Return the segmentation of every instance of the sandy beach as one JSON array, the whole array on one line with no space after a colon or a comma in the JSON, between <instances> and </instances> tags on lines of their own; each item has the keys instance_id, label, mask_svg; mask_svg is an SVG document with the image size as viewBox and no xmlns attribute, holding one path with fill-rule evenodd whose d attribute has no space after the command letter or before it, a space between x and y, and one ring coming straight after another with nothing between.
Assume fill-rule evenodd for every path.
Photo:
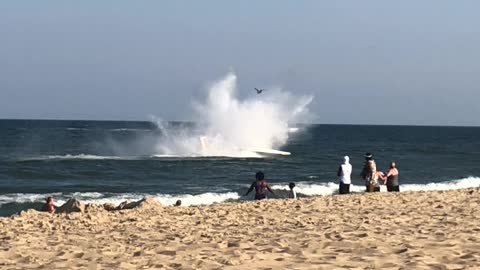
<instances>
[{"instance_id":1,"label":"sandy beach","mask_svg":"<svg viewBox=\"0 0 480 270\"><path fill-rule=\"evenodd\" d=\"M257 202L230 203L198 207L163 207L154 203L147 203L135 209L108 212L99 206L87 206L85 213L51 214L29 210L19 215L0 219L0 269L281 269L480 269L480 193L478 188L445 191L363 194L309 198L297 200L269 200Z\"/></svg>"}]
</instances>

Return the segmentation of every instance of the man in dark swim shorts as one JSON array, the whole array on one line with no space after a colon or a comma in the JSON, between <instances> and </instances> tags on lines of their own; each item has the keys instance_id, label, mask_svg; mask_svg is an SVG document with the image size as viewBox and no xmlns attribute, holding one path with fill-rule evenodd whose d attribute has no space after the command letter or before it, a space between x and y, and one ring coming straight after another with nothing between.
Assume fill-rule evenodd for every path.
<instances>
[{"instance_id":1,"label":"man in dark swim shorts","mask_svg":"<svg viewBox=\"0 0 480 270\"><path fill-rule=\"evenodd\" d=\"M267 190L274 195L275 195L273 191L271 189L268 183L264 178L264 173L260 171L256 173L256 181L253 182L245 195L246 197L254 188L255 190L255 200L260 200L268 198L266 197Z\"/></svg>"}]
</instances>

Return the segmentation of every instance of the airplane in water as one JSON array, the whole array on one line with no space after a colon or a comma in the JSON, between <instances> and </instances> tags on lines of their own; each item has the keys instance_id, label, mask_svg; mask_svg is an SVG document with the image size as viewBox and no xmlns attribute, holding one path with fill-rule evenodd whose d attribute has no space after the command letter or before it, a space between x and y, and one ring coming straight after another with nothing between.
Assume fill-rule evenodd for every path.
<instances>
[{"instance_id":1,"label":"airplane in water","mask_svg":"<svg viewBox=\"0 0 480 270\"><path fill-rule=\"evenodd\" d=\"M237 148L236 150L242 153L246 154L251 155L251 153L254 153L261 156L288 156L292 154L290 152L282 151L274 149L266 148L248 147L246 148ZM200 139L199 137L202 150L206 153L208 153L209 148L211 148L208 142L208 140L207 136L201 136Z\"/></svg>"},{"instance_id":2,"label":"airplane in water","mask_svg":"<svg viewBox=\"0 0 480 270\"><path fill-rule=\"evenodd\" d=\"M256 90L257 94L261 94L262 92L266 90L267 89L263 89L253 88Z\"/></svg>"}]
</instances>

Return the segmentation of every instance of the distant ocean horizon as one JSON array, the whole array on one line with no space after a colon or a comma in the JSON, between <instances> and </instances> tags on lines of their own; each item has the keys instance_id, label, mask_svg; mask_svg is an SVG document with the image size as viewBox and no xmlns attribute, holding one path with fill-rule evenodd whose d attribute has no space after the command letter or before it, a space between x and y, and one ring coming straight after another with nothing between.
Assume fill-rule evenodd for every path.
<instances>
[{"instance_id":1,"label":"distant ocean horizon","mask_svg":"<svg viewBox=\"0 0 480 270\"><path fill-rule=\"evenodd\" d=\"M290 125L285 143L273 148L292 153L288 156L263 155L249 149L219 143L211 136L208 151L201 149L197 134L203 132L198 123L176 121L166 122L133 121L49 120L2 119L0 125L0 216L6 216L28 208L39 208L47 196L54 196L58 205L73 197L88 202L104 203L108 202L117 203L127 200L137 200L145 196L151 196L167 206L181 198L185 206L252 199L243 196L258 170L263 171L280 199L287 196L287 183L296 182L299 196L330 195L338 191L336 171L344 155L350 155L353 167L353 192L363 192L365 188L359 175L365 152L372 152L380 170L386 171L389 161L396 161L400 170L401 191L441 190L480 186L480 127L356 125L334 124Z\"/></svg>"},{"instance_id":2,"label":"distant ocean horizon","mask_svg":"<svg viewBox=\"0 0 480 270\"><path fill-rule=\"evenodd\" d=\"M474 128L479 127L480 129L480 125L462 125L440 124L406 124L396 123L392 124L388 123L362 123L328 122L300 122L292 124L296 125L318 125L341 126L372 126L413 127L470 127ZM80 119L73 118L71 119L63 118L10 118L0 118L0 121L66 121L73 122L71 121L84 122L121 122L125 123L132 122L139 122L152 123L152 120L140 119L107 119L109 118L101 119L87 119L79 118ZM175 119L173 120L165 120L165 122L174 123L183 123L194 124L198 121L193 120L179 119Z\"/></svg>"}]
</instances>

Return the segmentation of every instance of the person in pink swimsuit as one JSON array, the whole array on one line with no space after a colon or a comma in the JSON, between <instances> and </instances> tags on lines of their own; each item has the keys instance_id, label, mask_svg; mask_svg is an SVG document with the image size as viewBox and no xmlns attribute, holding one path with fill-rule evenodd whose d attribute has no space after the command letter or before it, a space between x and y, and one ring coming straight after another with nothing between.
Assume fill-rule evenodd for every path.
<instances>
[{"instance_id":1,"label":"person in pink swimsuit","mask_svg":"<svg viewBox=\"0 0 480 270\"><path fill-rule=\"evenodd\" d=\"M254 188L255 190L255 200L259 200L266 199L267 197L267 191L268 191L274 195L275 195L268 183L264 178L264 173L260 171L256 173L256 181L253 182L245 195L246 197Z\"/></svg>"},{"instance_id":2,"label":"person in pink swimsuit","mask_svg":"<svg viewBox=\"0 0 480 270\"><path fill-rule=\"evenodd\" d=\"M53 199L52 197L48 197L46 200L46 204L43 206L42 211L48 212L51 213L55 213L55 207L53 203Z\"/></svg>"}]
</instances>

